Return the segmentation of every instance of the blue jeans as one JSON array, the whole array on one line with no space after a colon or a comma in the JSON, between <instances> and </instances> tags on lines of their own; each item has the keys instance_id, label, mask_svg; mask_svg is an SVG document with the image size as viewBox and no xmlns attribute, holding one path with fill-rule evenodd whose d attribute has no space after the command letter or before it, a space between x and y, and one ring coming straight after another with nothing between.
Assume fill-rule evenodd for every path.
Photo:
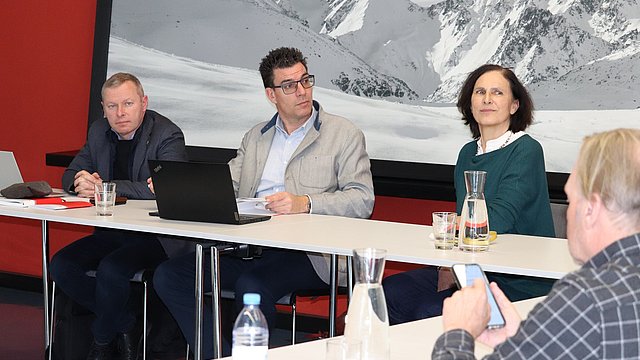
<instances>
[{"instance_id":1,"label":"blue jeans","mask_svg":"<svg viewBox=\"0 0 640 360\"><path fill-rule=\"evenodd\" d=\"M290 292L301 289L320 289L329 287L317 275L307 255L303 252L279 249L265 249L261 257L247 260L229 256L221 256L220 265L220 282L222 288L235 290L235 315L243 308L242 294L249 292L259 293L261 297L260 309L264 314L271 329L276 323L276 301ZM160 265L154 275L154 288L178 323L190 346L194 347L195 307L195 254L191 253L180 257L174 258ZM213 358L213 318L210 306L204 306L203 325L203 358ZM211 291L210 257L208 253L204 258L204 292ZM223 352L225 356L230 355L230 347L228 341L230 334L224 334Z\"/></svg>"},{"instance_id":2,"label":"blue jeans","mask_svg":"<svg viewBox=\"0 0 640 360\"><path fill-rule=\"evenodd\" d=\"M389 315L389 320L391 325L442 315L442 306L444 299L452 295L453 289L437 292L438 276L437 267L427 267L400 273L388 277L383 280L383 287Z\"/></svg>"},{"instance_id":3,"label":"blue jeans","mask_svg":"<svg viewBox=\"0 0 640 360\"><path fill-rule=\"evenodd\" d=\"M452 295L456 288L441 291L437 293L438 277L437 267L428 267L409 271L390 276L383 280L383 286L389 314L390 325L397 324L442 315L443 300ZM555 280L497 273L487 273L487 277L490 282L496 282L508 298L512 301L518 301L548 294Z\"/></svg>"},{"instance_id":4,"label":"blue jeans","mask_svg":"<svg viewBox=\"0 0 640 360\"><path fill-rule=\"evenodd\" d=\"M127 305L130 294L130 279L138 270L155 267L167 258L162 246L155 236L141 233L97 228L94 234L73 242L56 253L50 264L50 273L57 286L73 300L91 311L97 316L92 326L92 331L95 341L102 344L111 342L117 334L130 331L135 324L136 316ZM96 270L96 277L87 276L86 271Z\"/></svg>"}]
</instances>

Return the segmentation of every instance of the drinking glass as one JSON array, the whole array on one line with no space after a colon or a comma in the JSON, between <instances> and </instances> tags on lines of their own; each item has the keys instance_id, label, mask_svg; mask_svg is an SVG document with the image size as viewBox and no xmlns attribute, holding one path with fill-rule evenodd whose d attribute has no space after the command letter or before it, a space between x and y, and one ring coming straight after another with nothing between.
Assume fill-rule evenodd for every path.
<instances>
[{"instance_id":1,"label":"drinking glass","mask_svg":"<svg viewBox=\"0 0 640 360\"><path fill-rule=\"evenodd\" d=\"M97 216L112 216L114 211L116 195L116 183L110 182L103 182L94 184L94 196L96 211Z\"/></svg>"},{"instance_id":2,"label":"drinking glass","mask_svg":"<svg viewBox=\"0 0 640 360\"><path fill-rule=\"evenodd\" d=\"M456 212L432 212L432 225L435 248L438 249L451 250L456 244L455 232L456 226Z\"/></svg>"}]
</instances>

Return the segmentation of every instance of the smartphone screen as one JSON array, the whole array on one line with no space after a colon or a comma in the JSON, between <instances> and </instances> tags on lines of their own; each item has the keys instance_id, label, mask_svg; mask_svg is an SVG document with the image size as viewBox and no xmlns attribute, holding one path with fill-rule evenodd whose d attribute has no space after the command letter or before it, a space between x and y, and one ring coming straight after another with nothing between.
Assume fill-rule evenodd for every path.
<instances>
[{"instance_id":1,"label":"smartphone screen","mask_svg":"<svg viewBox=\"0 0 640 360\"><path fill-rule=\"evenodd\" d=\"M488 282L484 273L480 266L477 264L455 264L452 268L457 283L459 288L472 285L475 279L482 279L485 284L489 304L491 311L491 317L487 327L488 329L504 327L505 323L504 317L502 315L494 297L488 285Z\"/></svg>"}]
</instances>

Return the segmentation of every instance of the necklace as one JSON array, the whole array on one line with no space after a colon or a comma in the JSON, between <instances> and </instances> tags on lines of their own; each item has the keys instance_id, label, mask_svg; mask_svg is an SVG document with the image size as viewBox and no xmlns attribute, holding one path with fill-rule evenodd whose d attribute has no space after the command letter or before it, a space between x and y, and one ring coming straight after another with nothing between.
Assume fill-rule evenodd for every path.
<instances>
[{"instance_id":1,"label":"necklace","mask_svg":"<svg viewBox=\"0 0 640 360\"><path fill-rule=\"evenodd\" d=\"M511 137L513 134L513 132L509 132L511 133L509 134L506 140L499 148L500 149L504 148L509 142Z\"/></svg>"},{"instance_id":2,"label":"necklace","mask_svg":"<svg viewBox=\"0 0 640 360\"><path fill-rule=\"evenodd\" d=\"M509 131L509 134L506 140L497 150L504 148L509 142L513 133L514 132ZM478 144L477 155L485 153L482 149L480 144Z\"/></svg>"}]
</instances>

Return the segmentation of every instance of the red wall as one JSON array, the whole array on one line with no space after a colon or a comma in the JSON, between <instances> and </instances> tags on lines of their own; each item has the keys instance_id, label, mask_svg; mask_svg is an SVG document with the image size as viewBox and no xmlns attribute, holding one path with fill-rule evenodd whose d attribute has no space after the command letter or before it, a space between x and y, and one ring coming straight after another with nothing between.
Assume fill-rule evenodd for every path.
<instances>
[{"instance_id":1,"label":"red wall","mask_svg":"<svg viewBox=\"0 0 640 360\"><path fill-rule=\"evenodd\" d=\"M413 199L384 196L376 196L374 210L371 218L375 220L391 221L415 224L431 225L432 221L431 213L435 211L456 211L455 202L428 200Z\"/></svg>"},{"instance_id":2,"label":"red wall","mask_svg":"<svg viewBox=\"0 0 640 360\"><path fill-rule=\"evenodd\" d=\"M49 152L76 149L82 145L86 134L93 40L93 34L96 0L59 0L53 1L23 0L3 2L0 18L0 81L0 150L13 150L25 181L36 180L45 180L55 187L60 187L62 168L45 167L45 154ZM40 223L32 220L18 220L0 216L0 270L40 276L41 272L40 257L41 240ZM51 253L55 252L62 245L87 233L91 229L53 224L51 228Z\"/></svg>"},{"instance_id":3,"label":"red wall","mask_svg":"<svg viewBox=\"0 0 640 360\"><path fill-rule=\"evenodd\" d=\"M405 223L431 225L432 221L431 213L435 211L455 211L456 206L455 202L453 202L400 198L384 196L376 196L374 211L371 218L377 220L400 222ZM394 262L387 262L385 269L385 277L399 272L417 268L422 266L413 264Z\"/></svg>"}]
</instances>

